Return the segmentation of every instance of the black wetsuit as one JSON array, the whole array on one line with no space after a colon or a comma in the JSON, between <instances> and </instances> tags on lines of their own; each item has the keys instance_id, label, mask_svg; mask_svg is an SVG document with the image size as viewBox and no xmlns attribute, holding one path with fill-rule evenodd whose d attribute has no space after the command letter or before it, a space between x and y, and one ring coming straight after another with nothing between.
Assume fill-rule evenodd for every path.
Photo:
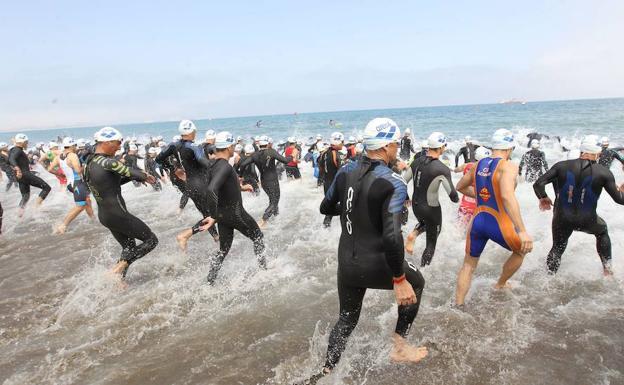
<instances>
[{"instance_id":1,"label":"black wetsuit","mask_svg":"<svg viewBox=\"0 0 624 385\"><path fill-rule=\"evenodd\" d=\"M206 190L210 177L210 168L212 163L207 157L203 148L195 145L190 141L184 140L172 143L156 157L156 163L163 164L164 160L174 155L185 172L186 176L186 190L188 195L204 218L211 216L208 203L208 195ZM209 231L214 238L218 235L214 225Z\"/></svg>"},{"instance_id":2,"label":"black wetsuit","mask_svg":"<svg viewBox=\"0 0 624 385\"><path fill-rule=\"evenodd\" d=\"M319 167L323 169L323 181L324 193L326 194L334 181L335 177L342 165L339 151L331 147L321 154L319 158ZM324 227L331 227L332 215L326 215L323 222Z\"/></svg>"},{"instance_id":3,"label":"black wetsuit","mask_svg":"<svg viewBox=\"0 0 624 385\"><path fill-rule=\"evenodd\" d=\"M143 158L135 154L133 155L129 154L125 154L123 158L125 163L129 168L134 169L141 169L138 165L138 159L143 159ZM138 181L134 180L132 181L135 187L140 187L141 185L142 184Z\"/></svg>"},{"instance_id":4,"label":"black wetsuit","mask_svg":"<svg viewBox=\"0 0 624 385\"><path fill-rule=\"evenodd\" d=\"M155 158L149 157L148 156L145 160L145 168L147 173L155 177L157 182L152 185L155 191L161 191L162 189L161 179L162 179L161 175L159 174L157 170L158 166L155 160Z\"/></svg>"},{"instance_id":5,"label":"black wetsuit","mask_svg":"<svg viewBox=\"0 0 624 385\"><path fill-rule=\"evenodd\" d=\"M430 264L434 255L438 236L441 230L442 220L442 213L440 205L438 192L440 185L443 185L451 200L456 203L459 202L459 197L451 178L450 169L439 160L428 156L421 157L411 163L410 168L413 181L414 191L412 199L412 205L413 211L419 222L416 228L419 234L426 230L426 247L423 252L421 260L421 266L425 266Z\"/></svg>"},{"instance_id":6,"label":"black wetsuit","mask_svg":"<svg viewBox=\"0 0 624 385\"><path fill-rule=\"evenodd\" d=\"M216 148L214 144L213 144L204 143L200 145L202 149L203 149L207 159L210 159L210 156L215 154Z\"/></svg>"},{"instance_id":7,"label":"black wetsuit","mask_svg":"<svg viewBox=\"0 0 624 385\"><path fill-rule=\"evenodd\" d=\"M597 215L596 208L602 189L606 190L616 203L624 205L624 194L619 191L612 173L604 166L588 160L578 159L557 162L553 167L535 182L533 186L536 196L541 199L547 197L545 189L546 185L552 183L556 194L552 224L553 245L548 255L547 266L551 273L556 273L560 265L562 255L566 249L568 240L573 231L581 231L596 236L596 246L599 255L605 267L611 260L611 244L607 226L603 219Z\"/></svg>"},{"instance_id":8,"label":"black wetsuit","mask_svg":"<svg viewBox=\"0 0 624 385\"><path fill-rule=\"evenodd\" d=\"M28 157L21 147L15 146L9 152L9 164L13 167L18 167L21 171L22 177L18 179L18 183L22 198L19 204L19 208L24 208L30 197L30 187L33 186L41 189L39 196L42 200L45 199L51 190L51 187L42 179L34 174L30 169L30 162Z\"/></svg>"},{"instance_id":9,"label":"black wetsuit","mask_svg":"<svg viewBox=\"0 0 624 385\"><path fill-rule=\"evenodd\" d=\"M427 155L428 149L425 148L415 154L414 159L414 160Z\"/></svg>"},{"instance_id":10,"label":"black wetsuit","mask_svg":"<svg viewBox=\"0 0 624 385\"><path fill-rule=\"evenodd\" d=\"M404 259L403 237L401 231L401 210L407 197L407 186L401 177L393 173L385 164L364 157L359 161L350 163L341 168L320 207L320 213L327 215L340 215L342 228L338 251L338 291L340 303L340 316L330 335L325 367L332 369L337 363L346 346L347 340L357 324L367 288L393 290L393 277L399 277L405 274L407 280L413 287L417 300L415 304L398 306L398 317L395 332L404 338L408 334L410 327L418 312L424 286L424 279L419 271Z\"/></svg>"},{"instance_id":11,"label":"black wetsuit","mask_svg":"<svg viewBox=\"0 0 624 385\"><path fill-rule=\"evenodd\" d=\"M7 178L6 191L8 191L13 185L18 186L18 182L14 170L9 163L8 156L6 156L2 153L0 153L0 170L4 172Z\"/></svg>"},{"instance_id":12,"label":"black wetsuit","mask_svg":"<svg viewBox=\"0 0 624 385\"><path fill-rule=\"evenodd\" d=\"M266 268L266 262L263 254L264 250L263 234L255 220L249 215L243 207L238 175L226 159L217 159L211 169L210 182L207 187L209 211L214 214L213 218L217 221L219 233L220 250L214 257L213 263L208 276L208 282L212 284L216 278L219 270L232 245L234 228L253 241L255 254L262 268Z\"/></svg>"},{"instance_id":13,"label":"black wetsuit","mask_svg":"<svg viewBox=\"0 0 624 385\"><path fill-rule=\"evenodd\" d=\"M175 173L176 169L182 169L178 161L176 156L172 155L162 160L161 165L161 175L164 176L165 171L170 179L173 185L176 186L181 193L182 194L180 200L179 205L179 209L184 209L188 202L189 198L187 189L186 182L178 177Z\"/></svg>"},{"instance_id":14,"label":"black wetsuit","mask_svg":"<svg viewBox=\"0 0 624 385\"><path fill-rule=\"evenodd\" d=\"M411 154L415 152L413 148L411 138L407 137L402 137L400 143L400 158L406 161L410 159Z\"/></svg>"},{"instance_id":15,"label":"black wetsuit","mask_svg":"<svg viewBox=\"0 0 624 385\"><path fill-rule=\"evenodd\" d=\"M279 214L280 188L278 174L276 168L276 160L284 164L292 161L292 157L284 157L271 148L263 148L256 152L252 156L240 161L240 167L245 167L252 162L256 165L262 177L260 177L262 188L269 197L269 204L264 213L262 219L266 221L271 217Z\"/></svg>"},{"instance_id":16,"label":"black wetsuit","mask_svg":"<svg viewBox=\"0 0 624 385\"><path fill-rule=\"evenodd\" d=\"M254 195L259 195L260 191L259 183L259 179L256 171L256 167L254 163L246 162L245 167L241 166L245 160L251 157L244 154L240 154L240 159L236 166L236 170L238 174L243 180L243 184L247 184L252 186Z\"/></svg>"},{"instance_id":17,"label":"black wetsuit","mask_svg":"<svg viewBox=\"0 0 624 385\"><path fill-rule=\"evenodd\" d=\"M549 138L547 135L545 135L538 133L534 132L532 133L527 134L528 142L527 147L530 148L533 140L541 141L542 138L550 139Z\"/></svg>"},{"instance_id":18,"label":"black wetsuit","mask_svg":"<svg viewBox=\"0 0 624 385\"><path fill-rule=\"evenodd\" d=\"M455 167L458 167L459 163L459 159L461 155L462 156L464 161L464 164L472 162L475 162L476 158L475 157L475 153L476 149L480 147L479 145L476 145L472 143L467 143L464 147L463 146L455 156Z\"/></svg>"},{"instance_id":19,"label":"black wetsuit","mask_svg":"<svg viewBox=\"0 0 624 385\"><path fill-rule=\"evenodd\" d=\"M624 158L617 151L613 149L609 149L608 147L603 147L602 151L599 158L599 163L609 169L610 169L613 162L616 158L624 166Z\"/></svg>"},{"instance_id":20,"label":"black wetsuit","mask_svg":"<svg viewBox=\"0 0 624 385\"><path fill-rule=\"evenodd\" d=\"M519 175L522 176L522 170L526 164L525 180L529 182L534 182L540 177L548 170L548 166L544 152L537 149L531 149L524 154L519 165Z\"/></svg>"},{"instance_id":21,"label":"black wetsuit","mask_svg":"<svg viewBox=\"0 0 624 385\"><path fill-rule=\"evenodd\" d=\"M91 154L87 158L84 174L84 178L98 205L98 217L101 223L110 230L113 236L122 247L121 260L126 261L129 265L138 259L143 257L155 248L158 243L157 237L144 222L128 212L125 202L121 193L121 185L133 180L146 181L147 175L138 169L132 169L112 157L102 154ZM140 245L136 245L136 239L143 241Z\"/></svg>"}]
</instances>

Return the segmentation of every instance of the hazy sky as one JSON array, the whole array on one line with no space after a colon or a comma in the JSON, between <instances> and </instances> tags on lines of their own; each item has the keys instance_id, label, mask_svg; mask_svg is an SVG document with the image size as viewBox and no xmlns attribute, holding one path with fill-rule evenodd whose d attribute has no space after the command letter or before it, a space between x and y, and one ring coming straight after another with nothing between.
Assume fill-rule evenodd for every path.
<instances>
[{"instance_id":1,"label":"hazy sky","mask_svg":"<svg viewBox=\"0 0 624 385\"><path fill-rule=\"evenodd\" d=\"M0 130L137 122L282 113L497 102L511 97L538 100L624 96L624 1L373 1L88 1L4 2L0 14Z\"/></svg>"}]
</instances>

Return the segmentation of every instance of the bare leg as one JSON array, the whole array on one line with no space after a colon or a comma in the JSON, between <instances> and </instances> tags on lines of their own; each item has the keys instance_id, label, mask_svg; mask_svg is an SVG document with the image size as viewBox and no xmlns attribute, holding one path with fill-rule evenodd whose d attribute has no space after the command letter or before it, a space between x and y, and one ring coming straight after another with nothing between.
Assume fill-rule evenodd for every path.
<instances>
[{"instance_id":1,"label":"bare leg","mask_svg":"<svg viewBox=\"0 0 624 385\"><path fill-rule=\"evenodd\" d=\"M64 220L63 223L58 226L57 227L54 232L56 234L64 234L67 228L72 221L84 210L85 206L77 206L73 208L72 208Z\"/></svg>"},{"instance_id":2,"label":"bare leg","mask_svg":"<svg viewBox=\"0 0 624 385\"><path fill-rule=\"evenodd\" d=\"M122 260L118 262L117 263L110 272L110 273L114 278L117 282L117 285L118 289L122 289L123 290L127 288L128 286L126 282L124 282L124 273L128 267L129 265L127 261Z\"/></svg>"},{"instance_id":3,"label":"bare leg","mask_svg":"<svg viewBox=\"0 0 624 385\"><path fill-rule=\"evenodd\" d=\"M415 240L424 230L420 231L415 228L414 230L409 233L406 239L405 244L405 250L408 254L412 254L414 249Z\"/></svg>"},{"instance_id":4,"label":"bare leg","mask_svg":"<svg viewBox=\"0 0 624 385\"><path fill-rule=\"evenodd\" d=\"M36 201L36 205L37 207L41 206L41 205L43 201L44 200L40 197L37 197Z\"/></svg>"},{"instance_id":5,"label":"bare leg","mask_svg":"<svg viewBox=\"0 0 624 385\"><path fill-rule=\"evenodd\" d=\"M95 220L95 217L92 205L91 206L91 201L89 197L87 197L85 209L87 214L91 220Z\"/></svg>"},{"instance_id":6,"label":"bare leg","mask_svg":"<svg viewBox=\"0 0 624 385\"><path fill-rule=\"evenodd\" d=\"M263 219L262 218L259 222L258 220L258 225L260 229L262 229L266 227L267 221Z\"/></svg>"},{"instance_id":7,"label":"bare leg","mask_svg":"<svg viewBox=\"0 0 624 385\"><path fill-rule=\"evenodd\" d=\"M458 275L458 279L456 291L456 305L463 305L466 296L470 288L473 274L477 266L479 259L466 254L463 265Z\"/></svg>"},{"instance_id":8,"label":"bare leg","mask_svg":"<svg viewBox=\"0 0 624 385\"><path fill-rule=\"evenodd\" d=\"M393 347L390 354L390 359L394 362L418 363L419 362L428 355L428 349L425 347L416 347L411 345L407 343L406 339L395 333L393 336Z\"/></svg>"},{"instance_id":9,"label":"bare leg","mask_svg":"<svg viewBox=\"0 0 624 385\"><path fill-rule=\"evenodd\" d=\"M503 267L502 273L498 281L494 286L496 289L509 288L511 287L507 282L519 268L523 262L524 255L519 254L514 252L509 258L506 262Z\"/></svg>"}]
</instances>

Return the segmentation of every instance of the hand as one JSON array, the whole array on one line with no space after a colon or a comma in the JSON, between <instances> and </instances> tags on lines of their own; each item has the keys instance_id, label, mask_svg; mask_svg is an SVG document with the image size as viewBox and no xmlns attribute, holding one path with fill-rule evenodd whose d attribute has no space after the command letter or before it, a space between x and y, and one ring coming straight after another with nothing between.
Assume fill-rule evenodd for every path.
<instances>
[{"instance_id":1,"label":"hand","mask_svg":"<svg viewBox=\"0 0 624 385\"><path fill-rule=\"evenodd\" d=\"M253 186L248 184L241 184L241 191L248 192L253 192Z\"/></svg>"},{"instance_id":2,"label":"hand","mask_svg":"<svg viewBox=\"0 0 624 385\"><path fill-rule=\"evenodd\" d=\"M14 169L15 173L17 179L21 179L23 175L22 176L22 172L20 168L19 167L15 167Z\"/></svg>"},{"instance_id":3,"label":"hand","mask_svg":"<svg viewBox=\"0 0 624 385\"><path fill-rule=\"evenodd\" d=\"M184 170L180 168L177 168L174 173L180 180L185 181L186 181L186 174Z\"/></svg>"},{"instance_id":4,"label":"hand","mask_svg":"<svg viewBox=\"0 0 624 385\"><path fill-rule=\"evenodd\" d=\"M152 175L147 175L147 177L145 181L146 182L149 184L155 184L156 182L156 178Z\"/></svg>"},{"instance_id":5,"label":"hand","mask_svg":"<svg viewBox=\"0 0 624 385\"><path fill-rule=\"evenodd\" d=\"M408 166L405 162L401 161L398 161L397 164L397 168L402 171L408 168Z\"/></svg>"},{"instance_id":6,"label":"hand","mask_svg":"<svg viewBox=\"0 0 624 385\"><path fill-rule=\"evenodd\" d=\"M407 280L404 280L399 283L394 283L394 290L396 298L398 305L404 305L404 306L416 303L417 298L415 293L411 285Z\"/></svg>"},{"instance_id":7,"label":"hand","mask_svg":"<svg viewBox=\"0 0 624 385\"><path fill-rule=\"evenodd\" d=\"M216 222L212 217L207 217L202 221L203 225L199 227L199 231L203 232L207 230L213 226Z\"/></svg>"},{"instance_id":8,"label":"hand","mask_svg":"<svg viewBox=\"0 0 624 385\"><path fill-rule=\"evenodd\" d=\"M533 247L533 242L531 236L525 231L523 231L518 233L521 243L521 249L520 251L522 254L526 254L532 251Z\"/></svg>"},{"instance_id":9,"label":"hand","mask_svg":"<svg viewBox=\"0 0 624 385\"><path fill-rule=\"evenodd\" d=\"M552 202L550 198L547 197L545 198L540 199L539 203L539 207L541 211L547 211L552 209Z\"/></svg>"},{"instance_id":10,"label":"hand","mask_svg":"<svg viewBox=\"0 0 624 385\"><path fill-rule=\"evenodd\" d=\"M624 192L624 182L621 186L620 184L619 190L620 192Z\"/></svg>"}]
</instances>

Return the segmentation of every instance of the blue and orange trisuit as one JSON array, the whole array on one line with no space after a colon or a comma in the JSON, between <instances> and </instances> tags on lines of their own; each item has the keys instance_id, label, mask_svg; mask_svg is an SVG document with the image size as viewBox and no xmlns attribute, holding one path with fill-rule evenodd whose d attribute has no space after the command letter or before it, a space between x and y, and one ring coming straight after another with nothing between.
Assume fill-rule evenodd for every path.
<instances>
[{"instance_id":1,"label":"blue and orange trisuit","mask_svg":"<svg viewBox=\"0 0 624 385\"><path fill-rule=\"evenodd\" d=\"M500 158L492 158L488 157L479 161L474 169L474 186L477 205L474 216L467 232L466 247L466 253L473 257L480 257L489 239L511 251L519 251L521 247L521 242L511 219L505 210L500 190L500 174L498 169L500 165L507 161Z\"/></svg>"}]
</instances>

